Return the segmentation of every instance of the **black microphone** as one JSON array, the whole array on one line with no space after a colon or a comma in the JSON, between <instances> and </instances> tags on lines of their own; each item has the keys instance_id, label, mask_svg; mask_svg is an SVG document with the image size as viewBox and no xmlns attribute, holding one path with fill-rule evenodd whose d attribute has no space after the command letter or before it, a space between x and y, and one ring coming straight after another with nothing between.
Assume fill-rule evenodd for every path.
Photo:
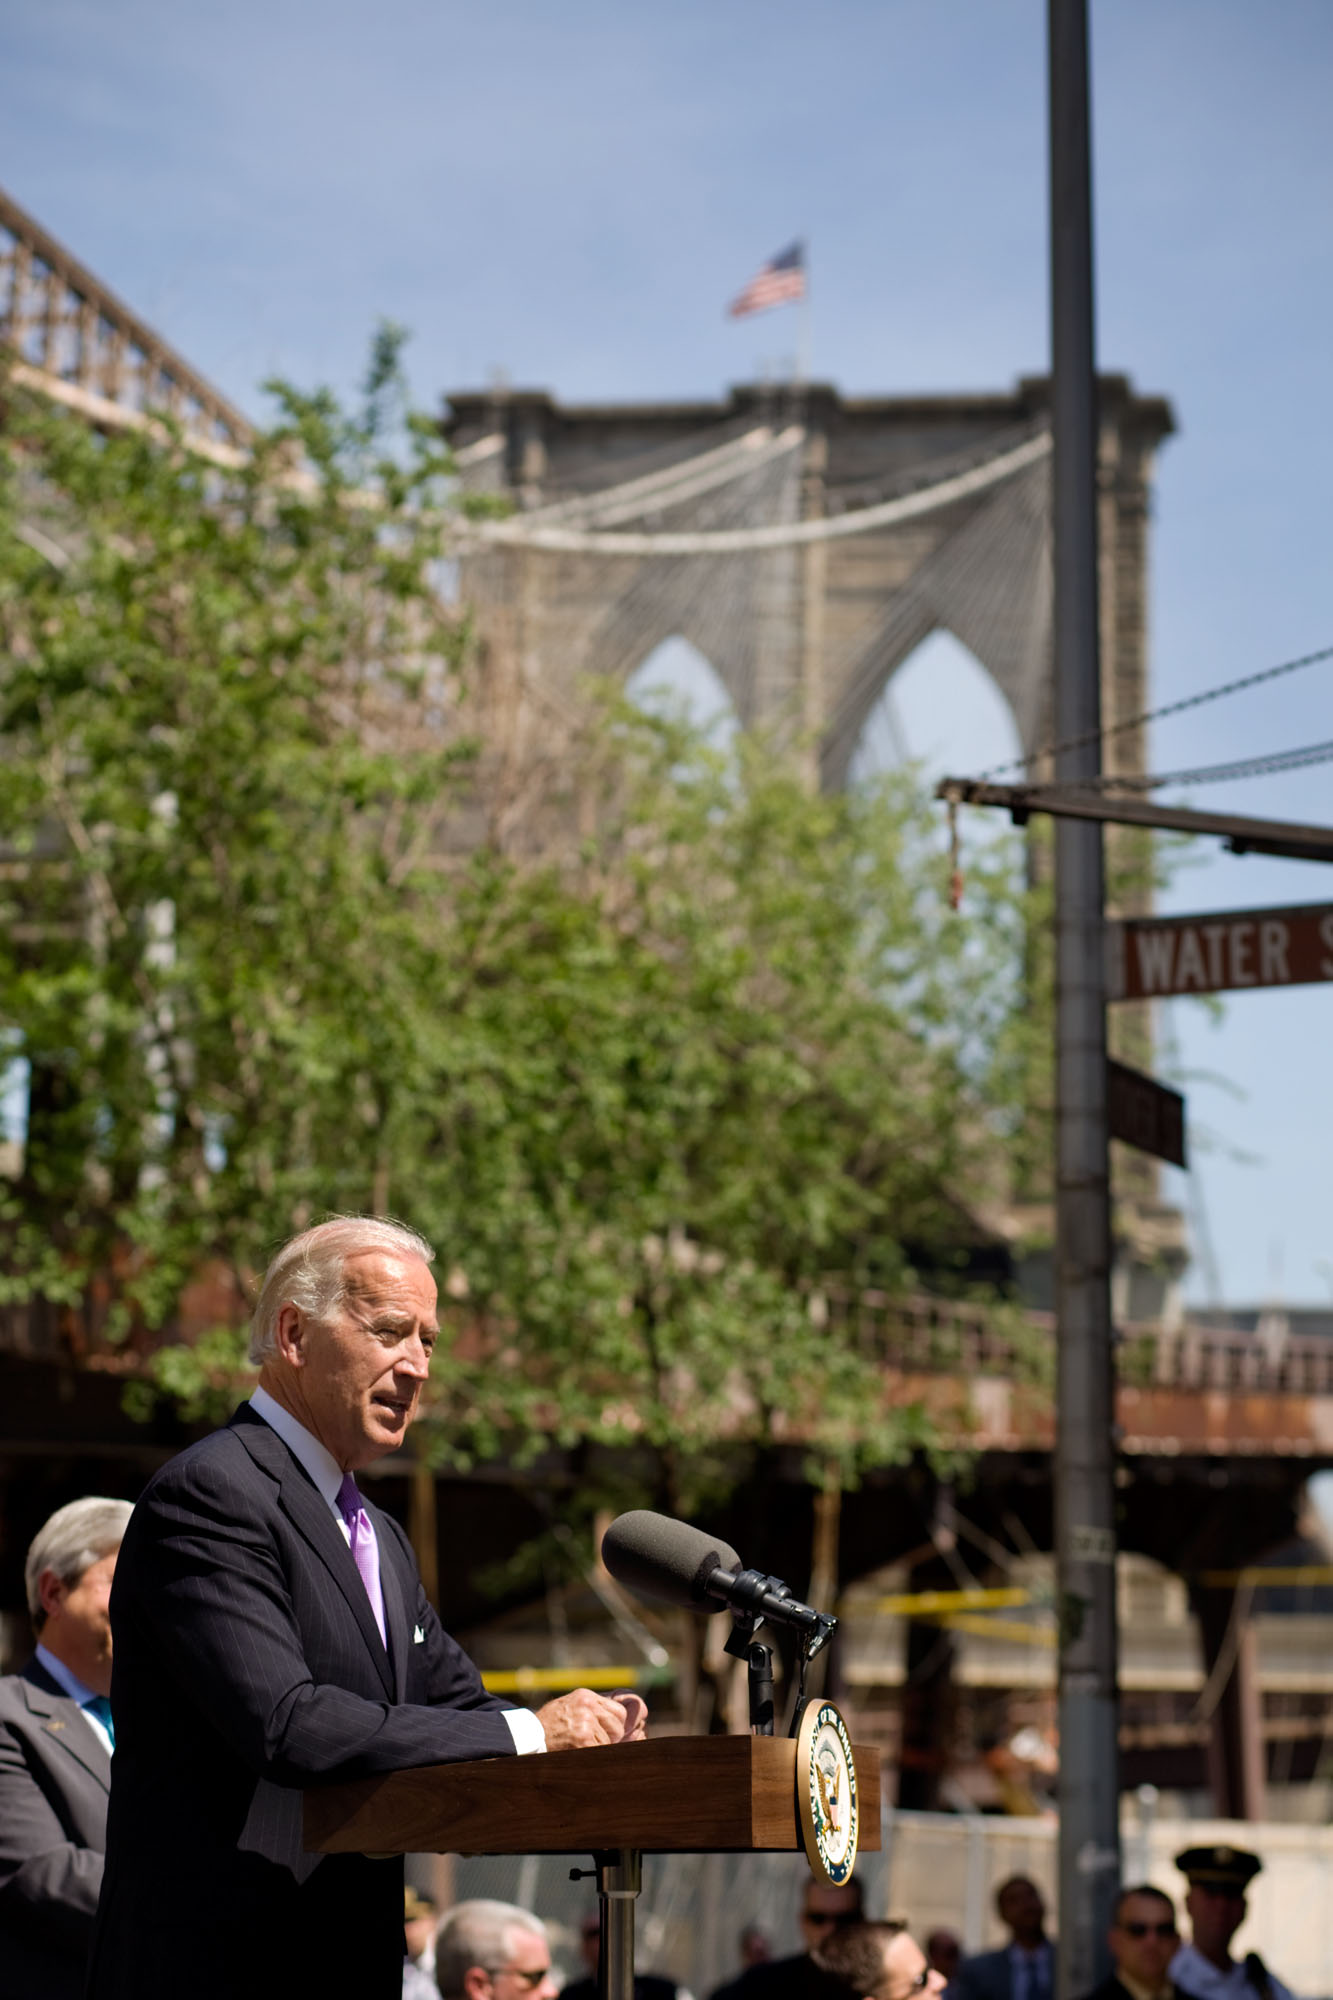
<instances>
[{"instance_id":1,"label":"black microphone","mask_svg":"<svg viewBox=\"0 0 1333 2000\"><path fill-rule=\"evenodd\" d=\"M686 1523L646 1510L635 1510L620 1515L610 1525L602 1540L602 1561L611 1576L629 1590L646 1599L694 1610L711 1610L705 1588L716 1571L725 1574L741 1570L741 1559L730 1546Z\"/></svg>"},{"instance_id":2,"label":"black microphone","mask_svg":"<svg viewBox=\"0 0 1333 2000\"><path fill-rule=\"evenodd\" d=\"M619 1516L606 1531L602 1544L602 1560L612 1578L641 1597L697 1611L708 1611L727 1604L739 1617L789 1626L805 1636L808 1656L822 1647L833 1634L837 1620L798 1601L783 1581L754 1570L742 1569L739 1556L728 1545L686 1523L645 1510L635 1510Z\"/></svg>"}]
</instances>

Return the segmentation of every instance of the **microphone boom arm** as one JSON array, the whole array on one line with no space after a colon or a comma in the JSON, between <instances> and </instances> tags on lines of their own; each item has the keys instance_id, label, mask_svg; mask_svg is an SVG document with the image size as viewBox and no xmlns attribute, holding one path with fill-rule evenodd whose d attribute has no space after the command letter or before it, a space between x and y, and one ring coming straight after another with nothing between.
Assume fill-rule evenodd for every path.
<instances>
[{"instance_id":1,"label":"microphone boom arm","mask_svg":"<svg viewBox=\"0 0 1333 2000\"><path fill-rule=\"evenodd\" d=\"M724 1602L734 1613L733 1632L724 1650L736 1657L747 1658L749 1643L756 1628L765 1621L793 1629L800 1636L802 1660L807 1664L829 1643L837 1628L837 1618L799 1602L782 1580L755 1570L727 1571L720 1567L710 1570L703 1581L703 1592Z\"/></svg>"}]
</instances>

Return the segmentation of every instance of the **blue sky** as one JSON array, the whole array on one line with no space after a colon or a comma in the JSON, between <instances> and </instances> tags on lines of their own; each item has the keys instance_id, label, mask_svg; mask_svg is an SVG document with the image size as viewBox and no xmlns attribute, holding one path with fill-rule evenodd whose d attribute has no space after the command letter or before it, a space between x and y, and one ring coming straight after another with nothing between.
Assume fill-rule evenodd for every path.
<instances>
[{"instance_id":1,"label":"blue sky","mask_svg":"<svg viewBox=\"0 0 1333 2000\"><path fill-rule=\"evenodd\" d=\"M8 10L0 33L0 182L222 388L257 414L264 375L353 383L379 316L414 328L410 364L421 401L506 374L571 400L715 395L793 352L790 312L729 324L722 308L761 260L801 233L811 243L814 372L850 393L1001 388L1046 366L1044 7L1039 0L825 0L817 10L776 0L677 0L667 9L589 1L492 0L483 8L420 0L235 0L213 10L166 0L49 0ZM1154 699L1166 700L1333 642L1328 538L1333 512L1333 231L1333 13L1324 0L1093 0L1100 362L1171 398L1181 427L1160 458L1151 602ZM1233 997L1219 1026L1185 1002L1171 1013L1195 1131L1213 1141L1196 1168L1227 1299L1329 1300L1333 1286L1328 1184L1333 1111L1330 993L1312 988ZM1161 769L1333 738L1333 670L1326 666L1160 727L1153 752ZM933 767L994 761L1006 727L945 642L914 665L898 705L910 744ZM1179 910L1333 899L1327 870L1203 851L1167 898ZM1196 803L1278 817L1333 818L1333 767L1210 789Z\"/></svg>"}]
</instances>

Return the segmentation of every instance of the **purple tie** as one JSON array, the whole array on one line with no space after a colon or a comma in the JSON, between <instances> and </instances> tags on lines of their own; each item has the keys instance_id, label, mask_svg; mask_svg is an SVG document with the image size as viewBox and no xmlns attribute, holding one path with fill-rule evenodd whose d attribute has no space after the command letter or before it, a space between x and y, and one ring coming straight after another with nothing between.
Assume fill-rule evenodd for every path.
<instances>
[{"instance_id":1,"label":"purple tie","mask_svg":"<svg viewBox=\"0 0 1333 2000\"><path fill-rule=\"evenodd\" d=\"M376 1536L353 1476L349 1472L344 1478L337 1494L337 1505L348 1529L351 1552L371 1606L381 1638L387 1649L387 1636L379 1569L379 1554Z\"/></svg>"}]
</instances>

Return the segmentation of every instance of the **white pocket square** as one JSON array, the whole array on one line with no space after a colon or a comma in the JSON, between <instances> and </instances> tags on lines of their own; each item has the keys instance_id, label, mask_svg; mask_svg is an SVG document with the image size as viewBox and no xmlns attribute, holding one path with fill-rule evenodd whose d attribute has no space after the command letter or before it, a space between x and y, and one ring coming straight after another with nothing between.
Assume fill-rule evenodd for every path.
<instances>
[{"instance_id":1,"label":"white pocket square","mask_svg":"<svg viewBox=\"0 0 1333 2000\"><path fill-rule=\"evenodd\" d=\"M413 1644L419 1644L424 1642L424 1629L419 1626L414 1627Z\"/></svg>"}]
</instances>

